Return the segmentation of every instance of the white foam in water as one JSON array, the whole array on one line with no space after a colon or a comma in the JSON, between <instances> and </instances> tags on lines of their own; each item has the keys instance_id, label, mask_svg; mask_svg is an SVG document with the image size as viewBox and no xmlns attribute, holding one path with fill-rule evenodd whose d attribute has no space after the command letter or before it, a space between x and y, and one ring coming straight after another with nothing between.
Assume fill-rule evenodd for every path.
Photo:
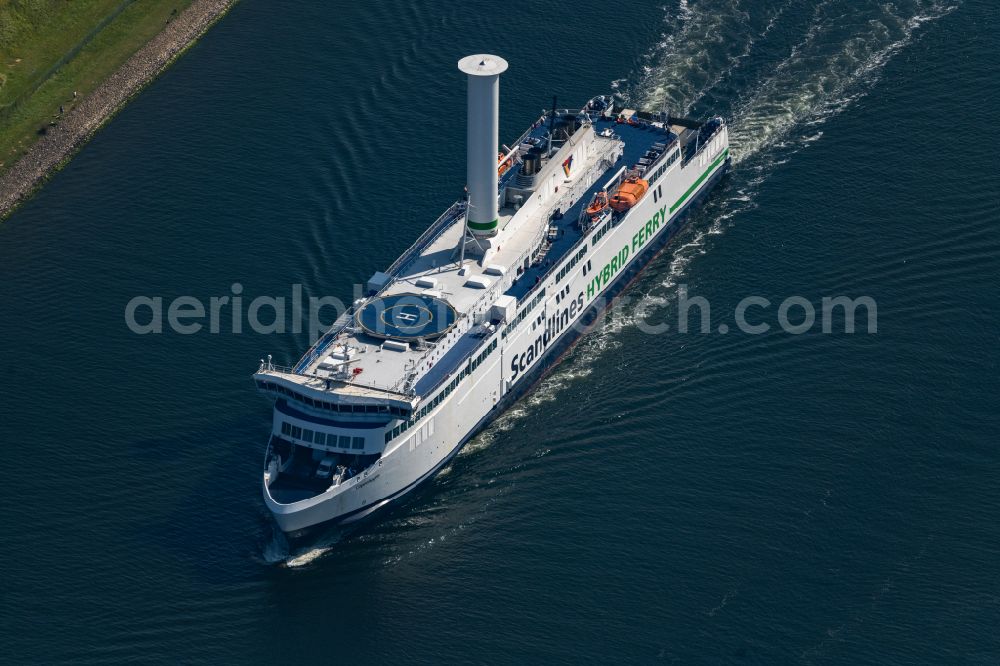
<instances>
[{"instance_id":1,"label":"white foam in water","mask_svg":"<svg viewBox=\"0 0 1000 666\"><path fill-rule=\"evenodd\" d=\"M277 564L283 562L288 558L289 550L289 545L285 536L273 523L271 526L272 532L271 536L265 545L262 551L262 556L264 561L269 564Z\"/></svg>"},{"instance_id":2,"label":"white foam in water","mask_svg":"<svg viewBox=\"0 0 1000 666\"><path fill-rule=\"evenodd\" d=\"M325 548L314 548L294 557L290 558L285 561L285 566L292 568L304 566L312 562L330 550L333 547L327 547Z\"/></svg>"},{"instance_id":3,"label":"white foam in water","mask_svg":"<svg viewBox=\"0 0 1000 666\"><path fill-rule=\"evenodd\" d=\"M652 109L666 108L675 115L686 115L693 103L726 78L753 49L754 37L747 28L747 17L735 0L704 0L691 7L686 0L681 0L676 10L667 9L664 20L670 27L653 50L645 56L651 63L638 78L633 80L631 91L626 97L634 97L636 104Z\"/></svg>"},{"instance_id":4,"label":"white foam in water","mask_svg":"<svg viewBox=\"0 0 1000 666\"><path fill-rule=\"evenodd\" d=\"M679 4L679 8L678 15L681 21L685 22L690 20L692 15L692 11L689 6L688 0L680 0Z\"/></svg>"},{"instance_id":5,"label":"white foam in water","mask_svg":"<svg viewBox=\"0 0 1000 666\"><path fill-rule=\"evenodd\" d=\"M916 29L953 11L958 5L935 2L915 2L908 17L897 5L887 4L870 9L875 13L867 22L858 21L852 34L843 36L844 19L826 3L816 9L811 26L802 40L794 46L789 56L775 67L773 73L740 100L732 115L730 136L735 163L750 159L770 149L810 143L822 136L821 131L791 142L788 137L799 127L818 125L841 112L866 94L878 81L885 66L893 56L913 40ZM851 7L845 8L845 14L851 11Z\"/></svg>"},{"instance_id":6,"label":"white foam in water","mask_svg":"<svg viewBox=\"0 0 1000 666\"><path fill-rule=\"evenodd\" d=\"M280 565L290 568L302 567L314 561L318 558L332 550L343 537L344 531L338 528L331 532L320 537L318 541L306 547L293 551L287 537L272 523L272 532L269 539L263 548L261 556L265 563L273 565Z\"/></svg>"},{"instance_id":7,"label":"white foam in water","mask_svg":"<svg viewBox=\"0 0 1000 666\"><path fill-rule=\"evenodd\" d=\"M324 536L316 543L295 553L292 553L284 562L284 566L291 568L301 567L309 564L325 554L331 551L342 538L344 533L338 529L334 533Z\"/></svg>"},{"instance_id":8,"label":"white foam in water","mask_svg":"<svg viewBox=\"0 0 1000 666\"><path fill-rule=\"evenodd\" d=\"M883 68L893 56L913 40L916 28L953 11L957 5L935 1L894 4L874 4L866 10L874 14L866 21L854 20L854 32L844 32L844 16L857 14L864 8L846 0L826 0L815 7L811 23L787 56L762 80L738 98L729 119L733 158L742 173L736 189L710 204L714 218L708 229L693 230L694 235L673 248L668 275L652 291L671 289L681 282L692 260L708 252L707 238L723 234L741 213L754 209L757 190L774 168L787 162L791 155L823 137L822 130L808 131L793 139L795 130L816 127L866 94L876 84ZM778 26L791 0L779 5L758 35L751 33L748 19L733 0L704 0L693 7L681 0L675 11L667 7L665 19L672 27L648 56L649 63L631 87L620 78L611 85L623 98L650 108L668 108L672 113L685 112L739 68L741 61L752 53L754 45ZM635 305L617 309L579 343L570 366L560 366L527 397L490 427L473 450L487 446L494 434L508 430L535 407L554 399L564 385L575 377L588 375L595 361L620 343L617 336L623 328L636 324ZM631 299L634 304L651 296L661 303L667 299L647 292ZM715 64L705 44L724 51ZM721 44L717 36L739 34L742 25L742 34Z\"/></svg>"}]
</instances>

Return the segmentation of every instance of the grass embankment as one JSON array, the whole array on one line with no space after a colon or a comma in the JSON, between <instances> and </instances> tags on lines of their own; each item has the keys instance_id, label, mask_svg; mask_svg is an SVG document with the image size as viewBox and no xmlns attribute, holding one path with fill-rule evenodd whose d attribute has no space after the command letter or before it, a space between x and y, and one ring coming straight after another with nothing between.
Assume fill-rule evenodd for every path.
<instances>
[{"instance_id":1,"label":"grass embankment","mask_svg":"<svg viewBox=\"0 0 1000 666\"><path fill-rule=\"evenodd\" d=\"M162 30L167 23L191 4L192 0L0 0L0 174L10 167L52 124L60 121L60 106L66 113L127 60L130 56Z\"/></svg>"}]
</instances>

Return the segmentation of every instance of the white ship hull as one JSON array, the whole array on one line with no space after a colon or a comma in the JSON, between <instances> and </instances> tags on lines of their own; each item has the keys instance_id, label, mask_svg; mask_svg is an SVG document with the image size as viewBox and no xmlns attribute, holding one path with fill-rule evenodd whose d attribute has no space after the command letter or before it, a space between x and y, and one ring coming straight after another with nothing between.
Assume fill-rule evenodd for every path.
<instances>
[{"instance_id":1,"label":"white ship hull","mask_svg":"<svg viewBox=\"0 0 1000 666\"><path fill-rule=\"evenodd\" d=\"M286 461L272 462L263 484L264 500L282 530L290 533L322 523L353 521L368 515L408 492L440 470L470 437L526 391L541 376L593 318L608 306L610 298L623 288L652 256L681 228L689 211L715 184L729 166L727 129L724 124L695 157L683 165L680 159L650 183L650 192L610 229L595 228L586 234L585 251L568 271L553 271L517 306L519 322L502 325L483 341L484 357L471 371L454 379L456 386L397 435L390 437L372 466L316 495L298 501L282 502L275 498L270 486ZM280 433L282 416L276 408L274 433Z\"/></svg>"}]
</instances>

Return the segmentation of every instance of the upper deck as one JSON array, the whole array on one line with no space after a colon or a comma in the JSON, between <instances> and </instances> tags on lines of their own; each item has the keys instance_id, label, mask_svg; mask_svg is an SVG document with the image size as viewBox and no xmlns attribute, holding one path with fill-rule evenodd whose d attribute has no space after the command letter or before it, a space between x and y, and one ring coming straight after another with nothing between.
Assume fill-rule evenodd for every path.
<instances>
[{"instance_id":1,"label":"upper deck","mask_svg":"<svg viewBox=\"0 0 1000 666\"><path fill-rule=\"evenodd\" d=\"M421 397L446 380L492 336L496 322L510 315L580 242L585 232L575 223L593 195L621 176L622 166L653 166L689 129L646 120L622 123L609 113L594 113L589 104L577 130L550 143L554 117L566 117L566 112L538 119L499 161L511 164L501 175L498 194L500 203L499 230L482 257L465 253L465 203L456 202L385 272L376 274L369 283L370 296L354 305L307 353L290 372L281 374L281 379L335 394L330 398ZM534 176L525 175L524 157L534 145L546 153Z\"/></svg>"}]
</instances>

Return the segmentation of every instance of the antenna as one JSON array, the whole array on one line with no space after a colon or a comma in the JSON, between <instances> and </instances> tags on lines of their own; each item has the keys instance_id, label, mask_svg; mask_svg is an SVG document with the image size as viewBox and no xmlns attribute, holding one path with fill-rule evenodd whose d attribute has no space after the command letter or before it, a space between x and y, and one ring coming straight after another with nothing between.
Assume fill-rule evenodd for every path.
<instances>
[{"instance_id":1,"label":"antenna","mask_svg":"<svg viewBox=\"0 0 1000 666\"><path fill-rule=\"evenodd\" d=\"M468 186L466 186L464 194L465 204L465 222L463 223L463 227L460 251L459 270L464 269L465 247L467 242L470 201Z\"/></svg>"}]
</instances>

